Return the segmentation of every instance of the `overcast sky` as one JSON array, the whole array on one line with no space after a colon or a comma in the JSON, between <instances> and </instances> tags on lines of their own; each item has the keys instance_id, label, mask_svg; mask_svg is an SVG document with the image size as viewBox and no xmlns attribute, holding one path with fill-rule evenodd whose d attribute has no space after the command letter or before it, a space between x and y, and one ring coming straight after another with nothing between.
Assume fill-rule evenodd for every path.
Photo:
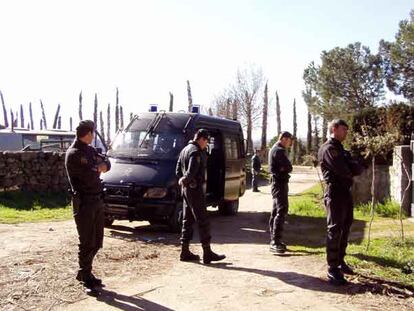
<instances>
[{"instance_id":1,"label":"overcast sky","mask_svg":"<svg viewBox=\"0 0 414 311\"><path fill-rule=\"evenodd\" d=\"M47 113L48 123L52 123L57 103L61 104L63 126L68 127L70 115L78 123L78 94L82 90L85 104L84 117L92 118L94 92L98 93L99 106L105 111L109 101L114 108L116 86L120 92L120 102L127 116L132 112L146 111L150 104L157 104L162 109L168 109L169 91L174 94L175 110L185 109L187 105L186 80L190 80L194 102L207 110L214 96L233 81L237 68L251 63L260 66L269 81L270 98L278 91L281 103L283 129L292 130L292 104L295 97L298 104L299 135L306 136L306 109L301 96L303 70L311 60L318 62L321 51L359 41L376 53L380 39L393 40L400 20L408 18L410 10L414 8L413 2L400 0L388 1L309 1L305 0L289 1L278 0L270 1L166 1L102 1L52 1L38 0L34 1L2 0L0 4L0 87L8 108L19 109L20 103L25 105L26 120L28 120L28 103L33 102L36 128L40 119L39 100L43 101ZM270 138L276 129L274 106L269 117ZM0 123L4 123L1 112Z\"/></svg>"}]
</instances>

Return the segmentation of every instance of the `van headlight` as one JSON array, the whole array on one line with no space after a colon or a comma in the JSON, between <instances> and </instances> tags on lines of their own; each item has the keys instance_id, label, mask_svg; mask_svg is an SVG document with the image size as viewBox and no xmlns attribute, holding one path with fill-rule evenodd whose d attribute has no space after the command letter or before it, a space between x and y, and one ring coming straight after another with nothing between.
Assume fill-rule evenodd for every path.
<instances>
[{"instance_id":1,"label":"van headlight","mask_svg":"<svg viewBox=\"0 0 414 311\"><path fill-rule=\"evenodd\" d=\"M164 198L167 194L167 190L168 189L159 187L155 187L153 188L149 188L146 192L143 197L146 198L154 198L159 199Z\"/></svg>"}]
</instances>

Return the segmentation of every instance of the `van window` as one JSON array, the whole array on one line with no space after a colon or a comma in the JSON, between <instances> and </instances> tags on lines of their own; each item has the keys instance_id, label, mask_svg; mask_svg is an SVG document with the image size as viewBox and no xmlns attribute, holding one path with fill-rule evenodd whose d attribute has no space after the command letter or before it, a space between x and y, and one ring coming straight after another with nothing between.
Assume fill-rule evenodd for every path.
<instances>
[{"instance_id":1,"label":"van window","mask_svg":"<svg viewBox=\"0 0 414 311\"><path fill-rule=\"evenodd\" d=\"M230 160L234 160L239 158L240 153L237 139L234 137L226 137L224 141L225 147L226 158Z\"/></svg>"}]
</instances>

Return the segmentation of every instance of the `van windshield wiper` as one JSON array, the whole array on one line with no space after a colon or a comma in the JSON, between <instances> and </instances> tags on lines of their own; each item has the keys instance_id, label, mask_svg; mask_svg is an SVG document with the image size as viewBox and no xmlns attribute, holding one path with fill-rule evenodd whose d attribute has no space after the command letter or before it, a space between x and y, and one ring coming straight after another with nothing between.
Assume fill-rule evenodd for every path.
<instances>
[{"instance_id":1,"label":"van windshield wiper","mask_svg":"<svg viewBox=\"0 0 414 311\"><path fill-rule=\"evenodd\" d=\"M148 135L154 132L158 126L160 122L165 115L166 114L165 111L160 115L158 112L157 114L153 120L149 125L147 129L146 133L139 146L141 148L144 142Z\"/></svg>"}]
</instances>

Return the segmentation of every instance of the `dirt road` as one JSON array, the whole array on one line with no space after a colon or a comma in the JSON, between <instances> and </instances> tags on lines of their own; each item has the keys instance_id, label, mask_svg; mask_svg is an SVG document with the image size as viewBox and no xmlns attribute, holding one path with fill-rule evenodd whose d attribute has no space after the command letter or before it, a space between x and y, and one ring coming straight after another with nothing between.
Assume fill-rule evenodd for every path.
<instances>
[{"instance_id":1,"label":"dirt road","mask_svg":"<svg viewBox=\"0 0 414 311\"><path fill-rule=\"evenodd\" d=\"M294 251L283 256L276 256L268 252L267 222L271 206L270 187L263 186L260 193L247 192L241 200L239 216L233 217L223 217L214 212L211 215L214 250L227 256L224 262L208 265L197 263L185 263L178 261L179 248L176 235L168 234L142 223L117 222L113 228L106 229L105 249L99 253L96 265L98 275L103 276L106 286L99 299L85 296L73 280L73 272L76 268L76 236L72 222L67 222L37 225L29 224L14 226L0 225L0 234L4 237L0 243L0 261L10 264L0 266L0 273L7 273L14 278L21 277L9 265L20 266L35 273L40 287L51 293L47 296L33 290L28 294L39 294L39 300L30 299L23 295L26 287L21 287L17 290L6 286L0 281L0 293L4 288L15 291L5 297L11 302L0 306L18 309L24 299L35 304L33 309L80 310L311 310L411 310L414 306L414 298L400 299L379 294L373 295L369 286L362 285L356 280L349 286L342 288L330 286L325 279L325 261L322 257ZM291 194L301 192L317 182L317 176L311 168L295 168L290 187ZM28 258L46 268L38 274ZM197 243L191 246L195 252L201 253L201 246ZM61 277L54 277L53 271L64 278L64 282L59 283ZM286 230L296 230L289 223ZM54 280L45 283L44 277ZM21 295L19 299L15 299L16 292ZM31 286L29 277L25 284ZM55 294L60 284L59 295ZM51 294L57 299L49 299ZM27 304L25 309L32 309Z\"/></svg>"}]
</instances>

